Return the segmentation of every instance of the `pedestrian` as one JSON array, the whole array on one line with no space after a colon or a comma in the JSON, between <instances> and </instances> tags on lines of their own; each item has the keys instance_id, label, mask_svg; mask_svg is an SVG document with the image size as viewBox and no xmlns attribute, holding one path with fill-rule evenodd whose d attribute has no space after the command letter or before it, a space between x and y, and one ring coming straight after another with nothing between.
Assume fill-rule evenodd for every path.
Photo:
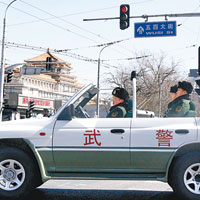
<instances>
[{"instance_id":1,"label":"pedestrian","mask_svg":"<svg viewBox=\"0 0 200 200\"><path fill-rule=\"evenodd\" d=\"M186 81L181 81L183 82L178 82L177 91L175 96L177 97L172 101L170 103L169 102L168 109L165 114L165 117L195 117L196 113L194 110L192 112L191 108L195 109L195 105L193 101L191 101L190 96L193 90L193 87L191 83Z\"/></svg>"},{"instance_id":2,"label":"pedestrian","mask_svg":"<svg viewBox=\"0 0 200 200\"><path fill-rule=\"evenodd\" d=\"M129 95L127 91L125 89L120 87L116 87L112 92L113 97L112 101L113 99L113 105L110 109L109 111L110 111L107 115L106 117L109 118L122 118L126 116L124 115L126 115L128 111L128 107Z\"/></svg>"}]
</instances>

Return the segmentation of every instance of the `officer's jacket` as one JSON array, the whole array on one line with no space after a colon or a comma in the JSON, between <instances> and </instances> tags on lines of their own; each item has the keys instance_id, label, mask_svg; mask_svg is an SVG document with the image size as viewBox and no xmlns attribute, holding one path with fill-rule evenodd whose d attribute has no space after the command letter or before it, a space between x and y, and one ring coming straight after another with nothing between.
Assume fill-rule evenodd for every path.
<instances>
[{"instance_id":1,"label":"officer's jacket","mask_svg":"<svg viewBox=\"0 0 200 200\"><path fill-rule=\"evenodd\" d=\"M191 101L189 97L189 95L183 95L177 98L173 101L169 103L167 112L165 113L165 117L191 117L195 117L196 113L194 110L195 109L190 107L192 107L191 104L192 104L194 108L195 106L194 102ZM190 112L193 111L192 115L190 116Z\"/></svg>"},{"instance_id":2,"label":"officer's jacket","mask_svg":"<svg viewBox=\"0 0 200 200\"><path fill-rule=\"evenodd\" d=\"M128 106L127 103L122 103L115 105L110 108L110 111L106 117L109 118L121 118L125 117L125 116L127 113Z\"/></svg>"}]
</instances>

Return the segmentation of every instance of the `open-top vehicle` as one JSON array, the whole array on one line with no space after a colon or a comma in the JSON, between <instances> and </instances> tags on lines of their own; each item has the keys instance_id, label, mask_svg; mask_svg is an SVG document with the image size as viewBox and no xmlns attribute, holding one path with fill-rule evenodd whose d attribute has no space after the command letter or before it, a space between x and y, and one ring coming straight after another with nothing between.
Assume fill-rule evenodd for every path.
<instances>
[{"instance_id":1,"label":"open-top vehicle","mask_svg":"<svg viewBox=\"0 0 200 200\"><path fill-rule=\"evenodd\" d=\"M128 180L156 180L168 182L176 194L187 199L200 199L200 134L199 130L200 122L199 118L121 118L90 118L84 107L99 91L91 83L81 89L60 108L55 115L49 118L35 119L27 119L0 123L0 198L4 197L12 199L16 199L26 195L32 190L46 181L50 179L97 179Z\"/></svg>"}]
</instances>

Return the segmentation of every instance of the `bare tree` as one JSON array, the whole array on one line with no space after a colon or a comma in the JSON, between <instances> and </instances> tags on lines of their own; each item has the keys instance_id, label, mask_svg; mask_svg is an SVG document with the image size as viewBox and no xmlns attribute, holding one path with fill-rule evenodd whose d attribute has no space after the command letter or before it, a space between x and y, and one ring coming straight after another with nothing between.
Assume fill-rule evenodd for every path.
<instances>
[{"instance_id":1,"label":"bare tree","mask_svg":"<svg viewBox=\"0 0 200 200\"><path fill-rule=\"evenodd\" d=\"M148 53L150 52L146 52L141 55L136 57L141 58L133 62L129 68L121 68L117 69L115 73L109 73L109 77L106 79L106 83L108 83L117 86L123 87L128 90L129 94L132 95L132 84L130 80L130 75L131 71L136 70L137 74L137 108L139 109L150 110L161 116L163 112L167 109L167 106L169 102L169 90L171 86L177 84L178 81L183 79L178 72L178 68L180 65L180 63L168 58L165 54L161 52L161 53L157 55Z\"/></svg>"}]
</instances>

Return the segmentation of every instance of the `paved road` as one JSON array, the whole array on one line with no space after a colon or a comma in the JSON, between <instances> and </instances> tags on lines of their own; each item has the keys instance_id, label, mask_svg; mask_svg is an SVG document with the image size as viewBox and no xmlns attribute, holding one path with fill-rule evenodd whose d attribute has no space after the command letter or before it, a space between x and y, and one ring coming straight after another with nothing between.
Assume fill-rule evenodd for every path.
<instances>
[{"instance_id":1,"label":"paved road","mask_svg":"<svg viewBox=\"0 0 200 200\"><path fill-rule=\"evenodd\" d=\"M91 180L87 181L74 181L58 180L51 181L53 180L47 182L33 192L30 196L25 199L28 200L177 200L177 199L169 185L161 182L153 181L95 181Z\"/></svg>"}]
</instances>

